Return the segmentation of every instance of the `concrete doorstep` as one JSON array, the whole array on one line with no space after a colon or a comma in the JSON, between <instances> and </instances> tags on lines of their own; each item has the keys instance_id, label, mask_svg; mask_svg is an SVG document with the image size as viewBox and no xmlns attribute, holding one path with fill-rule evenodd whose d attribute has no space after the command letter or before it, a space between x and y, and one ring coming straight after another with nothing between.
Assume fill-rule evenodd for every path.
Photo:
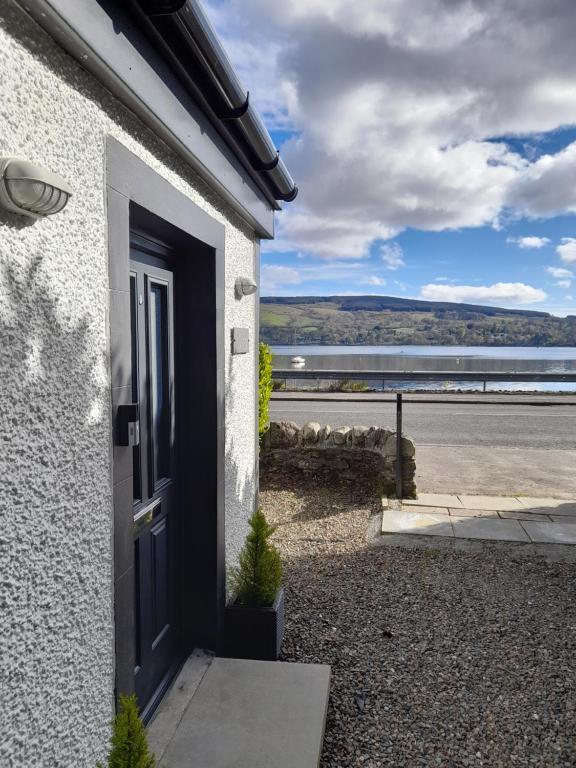
<instances>
[{"instance_id":1,"label":"concrete doorstep","mask_svg":"<svg viewBox=\"0 0 576 768\"><path fill-rule=\"evenodd\" d=\"M330 684L330 666L323 665L214 658L199 661L194 655L185 666L148 729L151 748L155 751L159 764L175 768L317 768L321 755Z\"/></svg>"},{"instance_id":2,"label":"concrete doorstep","mask_svg":"<svg viewBox=\"0 0 576 768\"><path fill-rule=\"evenodd\" d=\"M487 541L502 541L527 543L576 545L576 501L533 497L506 497L439 494L421 494L417 500L411 500L394 508L384 499L381 533L385 535L393 534L435 536L462 539L477 539Z\"/></svg>"}]
</instances>

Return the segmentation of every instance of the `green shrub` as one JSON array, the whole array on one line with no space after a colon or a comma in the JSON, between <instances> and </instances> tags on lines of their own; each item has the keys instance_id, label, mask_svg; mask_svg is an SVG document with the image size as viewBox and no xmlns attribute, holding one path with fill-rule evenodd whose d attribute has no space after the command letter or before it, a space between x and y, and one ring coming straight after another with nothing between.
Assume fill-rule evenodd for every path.
<instances>
[{"instance_id":1,"label":"green shrub","mask_svg":"<svg viewBox=\"0 0 576 768\"><path fill-rule=\"evenodd\" d=\"M269 428L269 402L273 387L272 380L272 354L269 346L261 341L259 348L259 435L260 440Z\"/></svg>"},{"instance_id":2,"label":"green shrub","mask_svg":"<svg viewBox=\"0 0 576 768\"><path fill-rule=\"evenodd\" d=\"M140 718L135 694L131 696L120 695L118 712L113 722L113 730L111 740L111 750L109 754L107 764L108 768L155 768L156 762L154 755L149 752L145 728ZM98 764L98 768L103 768L102 764Z\"/></svg>"},{"instance_id":3,"label":"green shrub","mask_svg":"<svg viewBox=\"0 0 576 768\"><path fill-rule=\"evenodd\" d=\"M365 392L369 390L368 386L365 382L361 381L353 381L346 379L340 381L337 387L336 391L347 392Z\"/></svg>"},{"instance_id":4,"label":"green shrub","mask_svg":"<svg viewBox=\"0 0 576 768\"><path fill-rule=\"evenodd\" d=\"M276 527L269 525L262 511L258 510L252 516L249 522L251 530L247 536L245 544L240 554L238 567L231 569L230 576L230 586L239 604L254 607L264 607L272 604L280 587L282 572L280 557L278 551L269 541L270 536L274 533Z\"/></svg>"}]
</instances>

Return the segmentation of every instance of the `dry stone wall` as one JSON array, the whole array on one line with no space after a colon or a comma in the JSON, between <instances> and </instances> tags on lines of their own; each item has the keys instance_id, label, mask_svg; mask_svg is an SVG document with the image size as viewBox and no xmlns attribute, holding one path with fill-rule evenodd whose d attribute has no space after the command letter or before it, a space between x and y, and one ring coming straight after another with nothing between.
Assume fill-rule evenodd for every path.
<instances>
[{"instance_id":1,"label":"dry stone wall","mask_svg":"<svg viewBox=\"0 0 576 768\"><path fill-rule=\"evenodd\" d=\"M301 428L293 422L285 421L272 423L262 442L261 462L267 469L297 471L324 479L334 479L363 483L376 481L378 488L383 494L393 496L396 491L395 479L396 465L396 431L383 427L349 426L333 429L328 425L322 426L316 422L309 422ZM402 441L402 459L403 497L416 498L415 471L415 446L413 440L403 434Z\"/></svg>"}]
</instances>

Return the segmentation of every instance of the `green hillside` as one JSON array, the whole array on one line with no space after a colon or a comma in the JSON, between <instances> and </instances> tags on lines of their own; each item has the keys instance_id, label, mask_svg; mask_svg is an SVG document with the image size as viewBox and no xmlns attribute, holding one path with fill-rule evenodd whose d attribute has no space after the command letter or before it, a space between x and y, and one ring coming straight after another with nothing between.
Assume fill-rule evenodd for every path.
<instances>
[{"instance_id":1,"label":"green hillside","mask_svg":"<svg viewBox=\"0 0 576 768\"><path fill-rule=\"evenodd\" d=\"M576 316L560 318L541 312L529 310L516 310L476 305L425 301L378 296L334 297L262 297L261 302L261 340L271 344L326 344L375 345L379 344L541 346L576 346Z\"/></svg>"}]
</instances>

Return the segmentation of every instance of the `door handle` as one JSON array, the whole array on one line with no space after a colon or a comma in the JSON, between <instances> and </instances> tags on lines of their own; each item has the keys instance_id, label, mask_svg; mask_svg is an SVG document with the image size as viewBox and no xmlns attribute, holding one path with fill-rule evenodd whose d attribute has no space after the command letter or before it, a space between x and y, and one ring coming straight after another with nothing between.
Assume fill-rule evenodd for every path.
<instances>
[{"instance_id":1,"label":"door handle","mask_svg":"<svg viewBox=\"0 0 576 768\"><path fill-rule=\"evenodd\" d=\"M117 420L117 445L124 446L138 446L140 442L139 403L137 403L118 405Z\"/></svg>"}]
</instances>

